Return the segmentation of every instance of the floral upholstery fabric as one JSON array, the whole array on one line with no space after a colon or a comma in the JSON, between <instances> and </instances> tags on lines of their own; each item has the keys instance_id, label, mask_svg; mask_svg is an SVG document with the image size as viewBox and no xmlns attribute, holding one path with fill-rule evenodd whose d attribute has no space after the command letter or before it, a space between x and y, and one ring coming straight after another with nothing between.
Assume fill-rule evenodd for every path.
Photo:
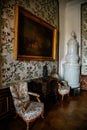
<instances>
[{"instance_id":1,"label":"floral upholstery fabric","mask_svg":"<svg viewBox=\"0 0 87 130\"><path fill-rule=\"evenodd\" d=\"M16 84L11 84L10 88L12 95L13 98L17 98L18 99L19 98L17 90L17 86L19 86L15 83Z\"/></svg>"},{"instance_id":2,"label":"floral upholstery fabric","mask_svg":"<svg viewBox=\"0 0 87 130\"><path fill-rule=\"evenodd\" d=\"M31 102L29 97L28 92L27 82L17 82L19 83L14 83L10 85L10 89L13 99L15 108L17 113L25 120L32 120L38 116L41 115L41 114L44 110L44 104L40 102Z\"/></svg>"},{"instance_id":3,"label":"floral upholstery fabric","mask_svg":"<svg viewBox=\"0 0 87 130\"><path fill-rule=\"evenodd\" d=\"M19 97L19 98L21 101L24 108L26 109L30 102L30 97L29 99L28 91L27 82L22 82L20 83L19 81L18 85L17 90Z\"/></svg>"},{"instance_id":4,"label":"floral upholstery fabric","mask_svg":"<svg viewBox=\"0 0 87 130\"><path fill-rule=\"evenodd\" d=\"M59 86L58 90L59 94L64 95L69 93L70 91L70 87L69 87L67 82L65 81L60 81L62 82L57 84L59 84Z\"/></svg>"},{"instance_id":5,"label":"floral upholstery fabric","mask_svg":"<svg viewBox=\"0 0 87 130\"><path fill-rule=\"evenodd\" d=\"M68 94L70 90L66 88L61 88L63 89L58 89L58 92L61 94Z\"/></svg>"},{"instance_id":6,"label":"floral upholstery fabric","mask_svg":"<svg viewBox=\"0 0 87 130\"><path fill-rule=\"evenodd\" d=\"M29 108L28 106L26 110L24 113L21 113L24 119L28 120L32 120L39 116L39 114L40 116L43 111L44 111L44 107L43 103L37 102L32 102L29 104Z\"/></svg>"}]
</instances>

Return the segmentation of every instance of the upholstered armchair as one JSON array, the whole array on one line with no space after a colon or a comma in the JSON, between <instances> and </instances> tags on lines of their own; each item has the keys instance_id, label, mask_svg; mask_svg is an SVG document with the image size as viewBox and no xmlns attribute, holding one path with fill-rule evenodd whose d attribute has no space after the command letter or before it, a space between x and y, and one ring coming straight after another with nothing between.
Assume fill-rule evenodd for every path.
<instances>
[{"instance_id":1,"label":"upholstered armchair","mask_svg":"<svg viewBox=\"0 0 87 130\"><path fill-rule=\"evenodd\" d=\"M59 95L63 96L62 97L62 102L63 100L65 95L68 95L69 96L70 91L70 87L69 87L67 82L65 81L60 81L62 82L58 82L58 91Z\"/></svg>"},{"instance_id":2,"label":"upholstered armchair","mask_svg":"<svg viewBox=\"0 0 87 130\"><path fill-rule=\"evenodd\" d=\"M17 116L18 115L26 122L27 126L27 130L29 130L29 123L33 121L37 118L41 116L43 119L44 108L44 104L40 102L39 95L31 92L28 92L28 89L27 82L24 81L20 82L12 83L10 86L10 90L12 95L13 101L15 108ZM34 101L30 101L30 96L28 95L31 95L35 96L38 102Z\"/></svg>"}]
</instances>

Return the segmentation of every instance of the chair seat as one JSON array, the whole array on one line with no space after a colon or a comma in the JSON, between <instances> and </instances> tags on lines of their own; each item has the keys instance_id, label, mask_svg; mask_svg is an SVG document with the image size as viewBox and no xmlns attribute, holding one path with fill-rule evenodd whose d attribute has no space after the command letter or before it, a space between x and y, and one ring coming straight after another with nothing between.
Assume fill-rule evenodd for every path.
<instances>
[{"instance_id":1,"label":"chair seat","mask_svg":"<svg viewBox=\"0 0 87 130\"><path fill-rule=\"evenodd\" d=\"M69 89L58 89L59 94L63 94L64 95L69 93Z\"/></svg>"},{"instance_id":2,"label":"chair seat","mask_svg":"<svg viewBox=\"0 0 87 130\"><path fill-rule=\"evenodd\" d=\"M43 103L39 102L41 103L37 102L31 102L24 113L22 113L22 117L27 120L32 120L41 115L41 114L44 110L44 106Z\"/></svg>"}]
</instances>

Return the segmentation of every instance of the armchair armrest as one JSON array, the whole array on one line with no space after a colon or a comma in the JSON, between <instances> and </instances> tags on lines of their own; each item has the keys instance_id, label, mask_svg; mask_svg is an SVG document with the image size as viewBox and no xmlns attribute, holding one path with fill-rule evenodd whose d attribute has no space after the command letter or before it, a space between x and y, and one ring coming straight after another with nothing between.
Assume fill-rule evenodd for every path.
<instances>
[{"instance_id":1,"label":"armchair armrest","mask_svg":"<svg viewBox=\"0 0 87 130\"><path fill-rule=\"evenodd\" d=\"M28 92L29 95L40 97L40 95L36 93L32 92Z\"/></svg>"},{"instance_id":2,"label":"armchair armrest","mask_svg":"<svg viewBox=\"0 0 87 130\"><path fill-rule=\"evenodd\" d=\"M32 92L28 92L29 95L35 96L38 102L41 102L39 98L41 96L39 94Z\"/></svg>"}]
</instances>

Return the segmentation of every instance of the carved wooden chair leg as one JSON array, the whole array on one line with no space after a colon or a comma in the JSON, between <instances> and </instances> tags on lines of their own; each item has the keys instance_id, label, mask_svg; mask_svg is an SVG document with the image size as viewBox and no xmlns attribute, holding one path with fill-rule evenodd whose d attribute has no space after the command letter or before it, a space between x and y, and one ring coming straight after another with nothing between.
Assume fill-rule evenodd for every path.
<instances>
[{"instance_id":1,"label":"carved wooden chair leg","mask_svg":"<svg viewBox=\"0 0 87 130\"><path fill-rule=\"evenodd\" d=\"M62 94L62 102L64 98L64 94Z\"/></svg>"},{"instance_id":2,"label":"carved wooden chair leg","mask_svg":"<svg viewBox=\"0 0 87 130\"><path fill-rule=\"evenodd\" d=\"M29 130L29 122L26 121L27 128L25 129L28 130Z\"/></svg>"}]
</instances>

